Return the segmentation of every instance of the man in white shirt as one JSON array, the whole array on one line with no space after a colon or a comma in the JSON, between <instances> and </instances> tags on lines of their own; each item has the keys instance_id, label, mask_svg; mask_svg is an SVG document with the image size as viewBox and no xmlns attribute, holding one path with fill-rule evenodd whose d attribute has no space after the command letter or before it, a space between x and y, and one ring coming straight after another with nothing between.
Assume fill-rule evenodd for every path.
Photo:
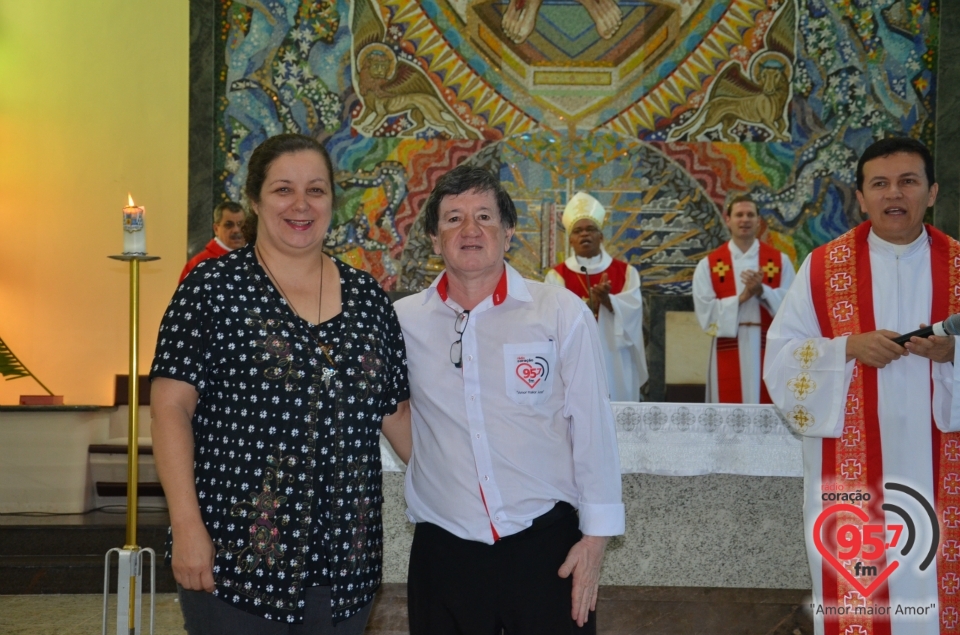
<instances>
[{"instance_id":1,"label":"man in white shirt","mask_svg":"<svg viewBox=\"0 0 960 635\"><path fill-rule=\"evenodd\" d=\"M447 267L430 288L395 303L408 351L413 443L405 484L409 518L417 524L411 555L408 584L411 635L513 633L593 633L599 572L608 536L623 534L625 524L614 419L608 400L596 323L584 303L566 290L525 279L504 261L516 224L516 208L494 175L479 167L459 166L439 179L425 207L426 229Z\"/></svg>"},{"instance_id":2,"label":"man in white shirt","mask_svg":"<svg viewBox=\"0 0 960 635\"><path fill-rule=\"evenodd\" d=\"M960 311L960 243L922 222L926 210L937 198L931 153L915 139L893 138L875 142L861 156L857 170L857 199L868 221L812 252L804 262L769 331L764 378L771 396L793 429L803 435L805 536L813 583L814 620L817 633L924 635L955 632L960 622L960 436L960 401L951 398L959 382L955 337L911 337L902 347L892 339Z\"/></svg>"},{"instance_id":3,"label":"man in white shirt","mask_svg":"<svg viewBox=\"0 0 960 635\"><path fill-rule=\"evenodd\" d=\"M795 276L794 269L789 257L756 238L760 223L758 207L749 196L738 196L729 203L723 214L723 219L731 234L731 240L719 247L698 263L693 280L693 298L696 315L703 330L713 338L708 368L705 402L710 403L772 403L761 382L761 365L767 330Z\"/></svg>"},{"instance_id":4,"label":"man in white shirt","mask_svg":"<svg viewBox=\"0 0 960 635\"><path fill-rule=\"evenodd\" d=\"M582 298L591 308L598 322L608 385L612 401L637 401L640 397L640 388L648 379L642 327L643 303L640 287L640 277L635 268L622 260L613 259L604 249L602 228L607 213L601 203L585 192L577 192L566 205L562 218L574 255L547 272L544 282L565 287Z\"/></svg>"}]
</instances>

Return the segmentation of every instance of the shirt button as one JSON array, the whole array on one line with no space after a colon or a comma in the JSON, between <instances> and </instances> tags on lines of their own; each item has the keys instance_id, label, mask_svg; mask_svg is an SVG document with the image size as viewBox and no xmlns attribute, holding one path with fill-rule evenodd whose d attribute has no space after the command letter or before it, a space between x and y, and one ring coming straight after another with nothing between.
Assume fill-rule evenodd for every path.
<instances>
[{"instance_id":1,"label":"shirt button","mask_svg":"<svg viewBox=\"0 0 960 635\"><path fill-rule=\"evenodd\" d=\"M475 395L471 395L470 399L472 400L470 401L475 401Z\"/></svg>"},{"instance_id":2,"label":"shirt button","mask_svg":"<svg viewBox=\"0 0 960 635\"><path fill-rule=\"evenodd\" d=\"M484 474L484 479L485 481L489 481L489 476L485 475Z\"/></svg>"},{"instance_id":3,"label":"shirt button","mask_svg":"<svg viewBox=\"0 0 960 635\"><path fill-rule=\"evenodd\" d=\"M498 515L496 515L495 518L496 521L499 521L500 520L500 516Z\"/></svg>"},{"instance_id":4,"label":"shirt button","mask_svg":"<svg viewBox=\"0 0 960 635\"><path fill-rule=\"evenodd\" d=\"M467 358L468 361L472 361L473 360L473 356L472 355L468 355Z\"/></svg>"},{"instance_id":5,"label":"shirt button","mask_svg":"<svg viewBox=\"0 0 960 635\"><path fill-rule=\"evenodd\" d=\"M476 436L477 439L480 439L481 438L481 434L477 433Z\"/></svg>"}]
</instances>

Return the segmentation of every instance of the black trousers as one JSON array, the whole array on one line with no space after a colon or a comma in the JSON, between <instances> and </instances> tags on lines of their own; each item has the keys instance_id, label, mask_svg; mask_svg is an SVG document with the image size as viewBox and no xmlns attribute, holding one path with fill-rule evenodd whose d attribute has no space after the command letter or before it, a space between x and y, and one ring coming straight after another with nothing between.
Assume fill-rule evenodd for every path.
<instances>
[{"instance_id":1,"label":"black trousers","mask_svg":"<svg viewBox=\"0 0 960 635\"><path fill-rule=\"evenodd\" d=\"M372 608L372 602L361 608L358 613L334 626L331 621L330 586L310 587L304 590L305 611L303 623L291 624L269 620L243 611L207 592L186 590L178 585L178 594L184 621L184 630L190 635L359 635L363 633Z\"/></svg>"},{"instance_id":2,"label":"black trousers","mask_svg":"<svg viewBox=\"0 0 960 635\"><path fill-rule=\"evenodd\" d=\"M408 604L411 635L509 635L527 635L596 634L595 613L591 612L588 622L581 629L572 618L572 576L562 579L557 573L571 548L583 536L578 528L578 517L571 505L560 503L528 529L490 545L460 538L430 523L417 523L411 552L408 579Z\"/></svg>"}]
</instances>

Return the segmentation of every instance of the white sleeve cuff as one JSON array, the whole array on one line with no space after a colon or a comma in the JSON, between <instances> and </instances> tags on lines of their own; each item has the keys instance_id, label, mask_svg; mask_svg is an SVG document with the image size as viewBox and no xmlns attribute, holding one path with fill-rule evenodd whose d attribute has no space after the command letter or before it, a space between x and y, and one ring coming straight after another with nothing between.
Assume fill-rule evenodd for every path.
<instances>
[{"instance_id":1,"label":"white sleeve cuff","mask_svg":"<svg viewBox=\"0 0 960 635\"><path fill-rule=\"evenodd\" d=\"M579 509L580 529L584 535L593 536L617 536L625 533L625 508L623 504L581 504Z\"/></svg>"},{"instance_id":2,"label":"white sleeve cuff","mask_svg":"<svg viewBox=\"0 0 960 635\"><path fill-rule=\"evenodd\" d=\"M960 431L960 402L954 399L954 386L960 382L960 342L956 342L955 351L953 363L932 363L933 394L932 405L935 423L942 432L955 432Z\"/></svg>"}]
</instances>

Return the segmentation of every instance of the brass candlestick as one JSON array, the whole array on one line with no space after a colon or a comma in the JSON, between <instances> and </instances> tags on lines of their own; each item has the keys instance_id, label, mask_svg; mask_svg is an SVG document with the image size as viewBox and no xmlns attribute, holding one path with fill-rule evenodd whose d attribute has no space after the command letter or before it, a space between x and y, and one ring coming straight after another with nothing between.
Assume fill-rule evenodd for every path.
<instances>
[{"instance_id":1,"label":"brass candlestick","mask_svg":"<svg viewBox=\"0 0 960 635\"><path fill-rule=\"evenodd\" d=\"M144 552L151 555L151 588L150 633L154 631L155 551L137 545L138 472L139 408L139 371L138 367L139 327L139 262L158 261L160 257L143 254L109 255L110 259L130 262L129 380L128 385L128 448L126 537L124 548L114 548L107 552L105 560L103 615L103 635L107 634L107 603L109 592L109 570L111 553L117 552L119 559L117 617L117 635L136 635L140 633L141 602L143 561ZM126 598L127 602L122 602L120 598Z\"/></svg>"}]
</instances>

